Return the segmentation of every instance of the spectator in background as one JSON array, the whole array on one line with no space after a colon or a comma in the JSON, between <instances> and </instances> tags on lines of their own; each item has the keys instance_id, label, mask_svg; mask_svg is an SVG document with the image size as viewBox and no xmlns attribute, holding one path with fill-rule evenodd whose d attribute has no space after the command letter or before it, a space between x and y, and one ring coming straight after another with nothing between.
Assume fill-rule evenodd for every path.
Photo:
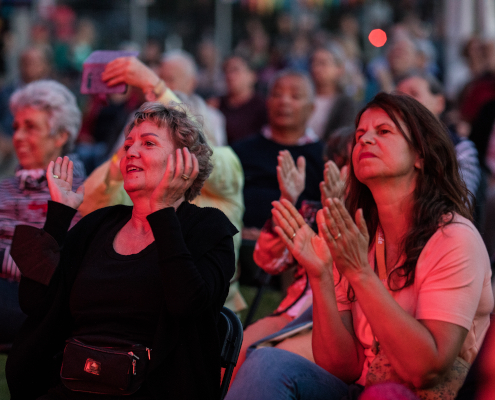
<instances>
[{"instance_id":1,"label":"spectator in background","mask_svg":"<svg viewBox=\"0 0 495 400\"><path fill-rule=\"evenodd\" d=\"M474 37L469 40L464 49L463 54L467 61L471 72L471 79L462 90L459 96L459 109L463 120L471 124L478 122L477 118L484 106L495 99L495 70L494 61L493 42Z\"/></svg>"},{"instance_id":2,"label":"spectator in background","mask_svg":"<svg viewBox=\"0 0 495 400\"><path fill-rule=\"evenodd\" d=\"M143 62L146 65L150 68L157 74L160 68L162 55L163 51L163 46L161 43L161 41L156 38L151 37L147 39L147 40L140 54L140 58Z\"/></svg>"},{"instance_id":3,"label":"spectator in background","mask_svg":"<svg viewBox=\"0 0 495 400\"><path fill-rule=\"evenodd\" d=\"M38 47L29 47L21 52L19 59L19 64L20 80L6 84L0 91L0 132L8 136L12 136L13 132L12 126L13 120L13 116L9 108L9 100L14 91L21 88L29 83L37 80L49 78L52 72L51 57L46 48Z\"/></svg>"},{"instance_id":4,"label":"spectator in background","mask_svg":"<svg viewBox=\"0 0 495 400\"><path fill-rule=\"evenodd\" d=\"M182 92L186 97L183 102L191 105L194 114L201 116L205 131L211 142L216 146L223 146L227 144L225 128L225 118L218 110L206 104L204 100L195 93L198 81L198 69L193 57L187 52L180 50L175 50L164 53L159 71L159 75L170 89L175 92Z\"/></svg>"},{"instance_id":5,"label":"spectator in background","mask_svg":"<svg viewBox=\"0 0 495 400\"><path fill-rule=\"evenodd\" d=\"M13 143L19 163L15 177L4 179L0 183L0 259L2 263L0 273L0 343L12 342L25 317L19 306L18 295L20 272L10 255L11 244L16 224L26 224L41 228L46 220L47 202L50 196L45 172L49 162L70 154L81 124L81 114L77 106L75 97L66 87L57 82L49 80L41 80L29 84L18 90L11 96L10 105L14 116L13 129ZM75 189L82 184L85 175L82 163L70 155L71 160L75 161L73 182ZM74 222L80 219L79 213Z\"/></svg>"},{"instance_id":6,"label":"spectator in background","mask_svg":"<svg viewBox=\"0 0 495 400\"><path fill-rule=\"evenodd\" d=\"M445 110L445 99L442 86L434 76L417 73L413 73L400 80L397 86L397 90L409 95L417 100L422 104L439 119ZM459 166L460 173L469 191L479 200L485 195L479 192L480 186L482 180L482 175L478 158L478 153L474 144L471 140L459 137L452 127L449 127L448 131L454 145Z\"/></svg>"},{"instance_id":7,"label":"spectator in background","mask_svg":"<svg viewBox=\"0 0 495 400\"><path fill-rule=\"evenodd\" d=\"M19 65L20 79L16 81L8 83L0 89L0 178L11 176L14 172L16 165L16 161L11 138L13 134L12 124L14 119L9 107L9 100L14 91L23 87L27 84L34 81L50 77L52 70L50 48L43 46L31 46L22 51L19 58Z\"/></svg>"},{"instance_id":8,"label":"spectator in background","mask_svg":"<svg viewBox=\"0 0 495 400\"><path fill-rule=\"evenodd\" d=\"M327 140L331 133L340 127L353 124L356 113L356 107L353 100L342 92L341 83L340 81L344 73L344 63L342 50L334 44L322 47L313 52L311 59L311 74L316 91L315 108L308 122L308 124L323 141Z\"/></svg>"},{"instance_id":9,"label":"spectator in background","mask_svg":"<svg viewBox=\"0 0 495 400\"><path fill-rule=\"evenodd\" d=\"M397 82L404 76L419 69L422 59L418 47L409 34L402 30L398 30L393 36L389 42L386 52L386 59L376 59L368 64L369 78L366 97L370 98L380 91L391 92L395 89Z\"/></svg>"},{"instance_id":10,"label":"spectator in background","mask_svg":"<svg viewBox=\"0 0 495 400\"><path fill-rule=\"evenodd\" d=\"M258 72L266 66L269 58L269 49L270 39L261 21L257 18L251 18L246 23L247 38L241 41L236 47L234 53L243 57L244 59L249 60L250 64L254 71Z\"/></svg>"},{"instance_id":11,"label":"spectator in background","mask_svg":"<svg viewBox=\"0 0 495 400\"><path fill-rule=\"evenodd\" d=\"M271 202L280 198L281 194L277 178L277 157L282 150L288 150L300 170L305 168L305 188L297 202L299 208L303 199L319 201L320 197L319 184L324 168L322 143L312 129L307 126L308 121L313 110L315 94L312 82L306 74L296 71L286 70L280 72L274 79L269 89L267 104L269 124L255 136L237 143L232 147L241 160L245 175L244 198L246 208L244 219L243 240L257 240L261 229L271 214Z\"/></svg>"},{"instance_id":12,"label":"spectator in background","mask_svg":"<svg viewBox=\"0 0 495 400\"><path fill-rule=\"evenodd\" d=\"M240 140L256 134L267 121L266 108L264 99L255 92L256 74L247 61L240 56L235 55L226 59L223 68L226 80L227 88L227 94L221 97L219 103L219 110L224 114L226 121L227 141L231 145Z\"/></svg>"},{"instance_id":13,"label":"spectator in background","mask_svg":"<svg viewBox=\"0 0 495 400\"><path fill-rule=\"evenodd\" d=\"M212 40L204 40L200 42L197 51L197 57L199 66L197 76L197 85L196 92L205 99L221 96L225 94L226 90L225 78L221 66L221 58L218 50Z\"/></svg>"},{"instance_id":14,"label":"spectator in background","mask_svg":"<svg viewBox=\"0 0 495 400\"><path fill-rule=\"evenodd\" d=\"M356 17L350 14L345 14L339 21L340 32L337 39L343 50L345 55L344 62L344 76L342 77L344 93L358 101L361 101L364 95L364 89L366 85L365 79L363 74L362 47L360 42L359 23Z\"/></svg>"}]
</instances>

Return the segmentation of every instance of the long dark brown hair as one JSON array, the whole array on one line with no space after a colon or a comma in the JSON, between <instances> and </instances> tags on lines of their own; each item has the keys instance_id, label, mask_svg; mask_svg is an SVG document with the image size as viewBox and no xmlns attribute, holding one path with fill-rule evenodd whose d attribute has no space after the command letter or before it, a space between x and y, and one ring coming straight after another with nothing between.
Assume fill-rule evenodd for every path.
<instances>
[{"instance_id":1,"label":"long dark brown hair","mask_svg":"<svg viewBox=\"0 0 495 400\"><path fill-rule=\"evenodd\" d=\"M411 226L401 244L401 253L405 253L406 261L389 275L388 284L392 290L400 290L413 284L415 277L415 270L418 258L425 245L438 228L451 223L456 213L472 221L472 197L460 175L454 147L446 129L436 117L425 107L410 96L399 94L378 93L356 116L356 129L363 113L370 108L379 108L386 112L409 144L423 160L423 168L418 171L412 211ZM358 181L351 161L349 176L347 183L348 189L346 205L351 215L355 215L357 209L362 208L370 237L370 248L373 243L379 221L377 207L371 192L366 185ZM353 301L354 295L351 289L348 293L349 300ZM410 135L406 134L399 121L403 122ZM390 285L394 275L401 279L393 280L394 285ZM357 144L354 136L353 147Z\"/></svg>"}]
</instances>

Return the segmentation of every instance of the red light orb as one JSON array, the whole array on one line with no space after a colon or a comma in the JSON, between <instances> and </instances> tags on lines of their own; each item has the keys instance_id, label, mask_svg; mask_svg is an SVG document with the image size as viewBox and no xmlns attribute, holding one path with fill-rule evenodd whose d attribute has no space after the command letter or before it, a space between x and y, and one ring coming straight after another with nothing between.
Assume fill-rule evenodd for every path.
<instances>
[{"instance_id":1,"label":"red light orb","mask_svg":"<svg viewBox=\"0 0 495 400\"><path fill-rule=\"evenodd\" d=\"M381 47L386 43L387 39L386 33L383 30L379 29L375 29L370 32L370 33L368 37L371 44L376 47Z\"/></svg>"}]
</instances>

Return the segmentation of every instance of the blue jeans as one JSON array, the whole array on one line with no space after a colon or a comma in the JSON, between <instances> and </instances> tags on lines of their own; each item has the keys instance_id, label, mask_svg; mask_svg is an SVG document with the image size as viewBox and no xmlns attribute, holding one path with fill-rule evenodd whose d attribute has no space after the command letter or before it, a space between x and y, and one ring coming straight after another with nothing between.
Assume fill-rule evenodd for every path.
<instances>
[{"instance_id":1,"label":"blue jeans","mask_svg":"<svg viewBox=\"0 0 495 400\"><path fill-rule=\"evenodd\" d=\"M27 316L20 309L18 297L19 283L5 279L0 278L0 344L5 344L13 342L15 336Z\"/></svg>"},{"instance_id":2,"label":"blue jeans","mask_svg":"<svg viewBox=\"0 0 495 400\"><path fill-rule=\"evenodd\" d=\"M225 400L264 400L290 399L307 400L339 400L347 394L348 385L322 368L300 356L287 351L275 348L262 348L254 351L246 360L240 369L227 395Z\"/></svg>"}]
</instances>

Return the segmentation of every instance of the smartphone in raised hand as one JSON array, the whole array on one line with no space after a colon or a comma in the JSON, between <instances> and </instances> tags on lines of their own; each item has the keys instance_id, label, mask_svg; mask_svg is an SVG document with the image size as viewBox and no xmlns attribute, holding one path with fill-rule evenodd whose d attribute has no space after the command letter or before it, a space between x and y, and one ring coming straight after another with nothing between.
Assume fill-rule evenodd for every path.
<instances>
[{"instance_id":1,"label":"smartphone in raised hand","mask_svg":"<svg viewBox=\"0 0 495 400\"><path fill-rule=\"evenodd\" d=\"M127 89L127 85L124 83L110 87L101 79L101 75L107 64L117 58L122 57L136 56L140 53L136 51L106 50L98 50L91 53L87 59L83 62L83 68L81 86L80 90L82 94L97 94L101 93L105 94L120 93L125 93Z\"/></svg>"}]
</instances>

